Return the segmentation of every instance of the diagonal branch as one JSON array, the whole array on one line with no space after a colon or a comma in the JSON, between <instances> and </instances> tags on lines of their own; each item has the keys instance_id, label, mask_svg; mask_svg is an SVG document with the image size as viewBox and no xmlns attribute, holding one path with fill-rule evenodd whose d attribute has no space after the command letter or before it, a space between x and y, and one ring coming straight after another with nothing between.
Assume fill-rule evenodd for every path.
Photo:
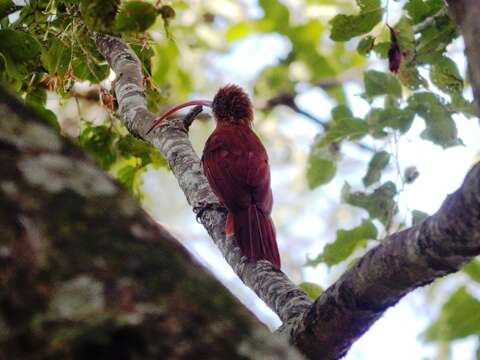
<instances>
[{"instance_id":1,"label":"diagonal branch","mask_svg":"<svg viewBox=\"0 0 480 360\"><path fill-rule=\"evenodd\" d=\"M241 255L240 249L236 246L234 238L226 238L224 230L226 218L225 211L219 203L210 188L207 180L202 171L200 160L191 145L182 119L169 120L154 130L149 135L145 135L156 116L147 110L143 87L143 76L139 60L123 41L117 38L106 35L97 34L96 39L98 48L107 60L116 74L115 91L119 105L119 112L127 128L132 134L149 142L156 147L168 162L180 186L198 218L235 272L244 283L255 291L258 296L285 322L292 322L310 306L311 302L305 293L289 280L283 272L277 270L267 261L260 261L255 264L249 263L245 257Z\"/></svg>"},{"instance_id":2,"label":"diagonal branch","mask_svg":"<svg viewBox=\"0 0 480 360\"><path fill-rule=\"evenodd\" d=\"M213 240L236 273L265 303L277 313L284 323L282 330L290 335L292 340L309 358L333 360L344 356L353 343L390 307L411 291L449 273L456 271L466 262L480 253L480 165L473 167L459 191L448 197L440 210L421 224L393 235L370 251L312 304L303 291L298 288L280 271L274 269L268 261L260 261L255 264L248 263L231 237L224 237L225 211L214 196L202 171L200 162L189 141L187 131L181 118L170 120L146 136L146 132L155 116L147 110L143 90L143 77L139 61L124 42L111 36L98 34L96 38L98 47L117 75L115 86L121 117L130 132L154 145L168 161L188 201Z\"/></svg>"}]
</instances>

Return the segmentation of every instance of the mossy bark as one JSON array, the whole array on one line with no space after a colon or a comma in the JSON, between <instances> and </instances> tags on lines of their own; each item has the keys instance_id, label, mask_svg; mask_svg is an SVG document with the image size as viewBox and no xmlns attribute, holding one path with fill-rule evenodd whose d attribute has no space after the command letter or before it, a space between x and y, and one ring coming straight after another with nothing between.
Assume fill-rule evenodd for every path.
<instances>
[{"instance_id":1,"label":"mossy bark","mask_svg":"<svg viewBox=\"0 0 480 360\"><path fill-rule=\"evenodd\" d=\"M255 359L262 358L287 359L298 358L298 354L282 339L271 334L163 228L150 218L123 188L95 165L74 143L63 138L41 121L18 100L0 88L0 359L201 359Z\"/></svg>"}]
</instances>

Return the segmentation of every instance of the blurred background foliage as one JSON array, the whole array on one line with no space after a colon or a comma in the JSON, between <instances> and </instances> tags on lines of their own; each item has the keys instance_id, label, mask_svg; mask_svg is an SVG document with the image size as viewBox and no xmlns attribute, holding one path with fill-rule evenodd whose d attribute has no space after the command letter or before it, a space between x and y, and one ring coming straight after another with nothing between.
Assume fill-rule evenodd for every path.
<instances>
[{"instance_id":1,"label":"blurred background foliage","mask_svg":"<svg viewBox=\"0 0 480 360\"><path fill-rule=\"evenodd\" d=\"M268 148L271 157L275 203L274 214L285 271L315 297L352 263L389 234L418 223L439 205L452 184L442 185L453 172L440 166L439 175L427 178L414 194L436 192L433 205L427 197L416 203L424 209L411 208L408 193L422 179L421 163L440 161L451 149L468 148L466 136L479 127L470 120L474 115L461 40L441 0L251 0L131 1L109 0L0 0L0 81L17 93L47 122L82 145L102 167L120 180L157 219L171 228L219 277L271 327L279 323L246 289L242 288L193 218L164 160L153 148L129 135L117 117L111 86L113 75L95 46L92 35L96 31L122 36L143 62L147 102L151 111L161 112L170 105L193 98L211 98L219 87L231 81L244 86L251 94L256 110L256 129ZM448 359L456 353L454 340L464 339L471 356L480 334L480 261L474 260L462 273L441 281L408 299L411 319L420 308L424 314L421 321L409 324L425 345L425 358ZM191 129L192 142L199 153L213 125L204 114ZM467 166L477 159L472 151L466 160ZM362 352L351 351L349 358L362 358ZM400 162L401 156L419 161ZM455 176L461 180L466 170Z\"/></svg>"}]
</instances>

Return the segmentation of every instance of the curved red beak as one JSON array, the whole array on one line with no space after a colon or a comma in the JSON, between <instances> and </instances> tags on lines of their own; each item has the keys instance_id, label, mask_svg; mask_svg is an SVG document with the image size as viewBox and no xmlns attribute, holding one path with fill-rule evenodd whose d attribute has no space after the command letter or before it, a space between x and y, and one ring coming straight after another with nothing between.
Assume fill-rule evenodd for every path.
<instances>
[{"instance_id":1,"label":"curved red beak","mask_svg":"<svg viewBox=\"0 0 480 360\"><path fill-rule=\"evenodd\" d=\"M151 131L159 125L163 120L172 115L178 111L186 107L193 106L201 106L212 107L212 103L211 101L203 100L193 100L195 101L190 101L179 105L174 107L169 110L168 110L155 120L154 122L146 134L148 135Z\"/></svg>"}]
</instances>

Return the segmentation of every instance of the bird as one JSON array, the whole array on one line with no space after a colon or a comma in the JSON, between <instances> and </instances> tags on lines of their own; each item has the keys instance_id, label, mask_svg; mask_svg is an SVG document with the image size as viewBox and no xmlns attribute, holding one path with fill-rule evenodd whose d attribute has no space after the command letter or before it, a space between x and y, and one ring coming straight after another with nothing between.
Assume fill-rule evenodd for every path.
<instances>
[{"instance_id":1,"label":"bird","mask_svg":"<svg viewBox=\"0 0 480 360\"><path fill-rule=\"evenodd\" d=\"M227 211L225 230L227 236L235 235L236 242L242 253L250 262L255 263L260 260L268 260L275 268L280 269L281 262L277 244L275 227L272 218L273 196L271 188L271 181L269 159L265 148L253 129L253 106L247 93L239 86L232 84L219 89L212 101L204 100L197 100L186 102L167 111L154 121L147 133L151 131L164 120L179 110L188 106L206 106L211 108L216 123L216 127L207 140L203 152L201 160L204 173L212 190Z\"/></svg>"}]
</instances>

